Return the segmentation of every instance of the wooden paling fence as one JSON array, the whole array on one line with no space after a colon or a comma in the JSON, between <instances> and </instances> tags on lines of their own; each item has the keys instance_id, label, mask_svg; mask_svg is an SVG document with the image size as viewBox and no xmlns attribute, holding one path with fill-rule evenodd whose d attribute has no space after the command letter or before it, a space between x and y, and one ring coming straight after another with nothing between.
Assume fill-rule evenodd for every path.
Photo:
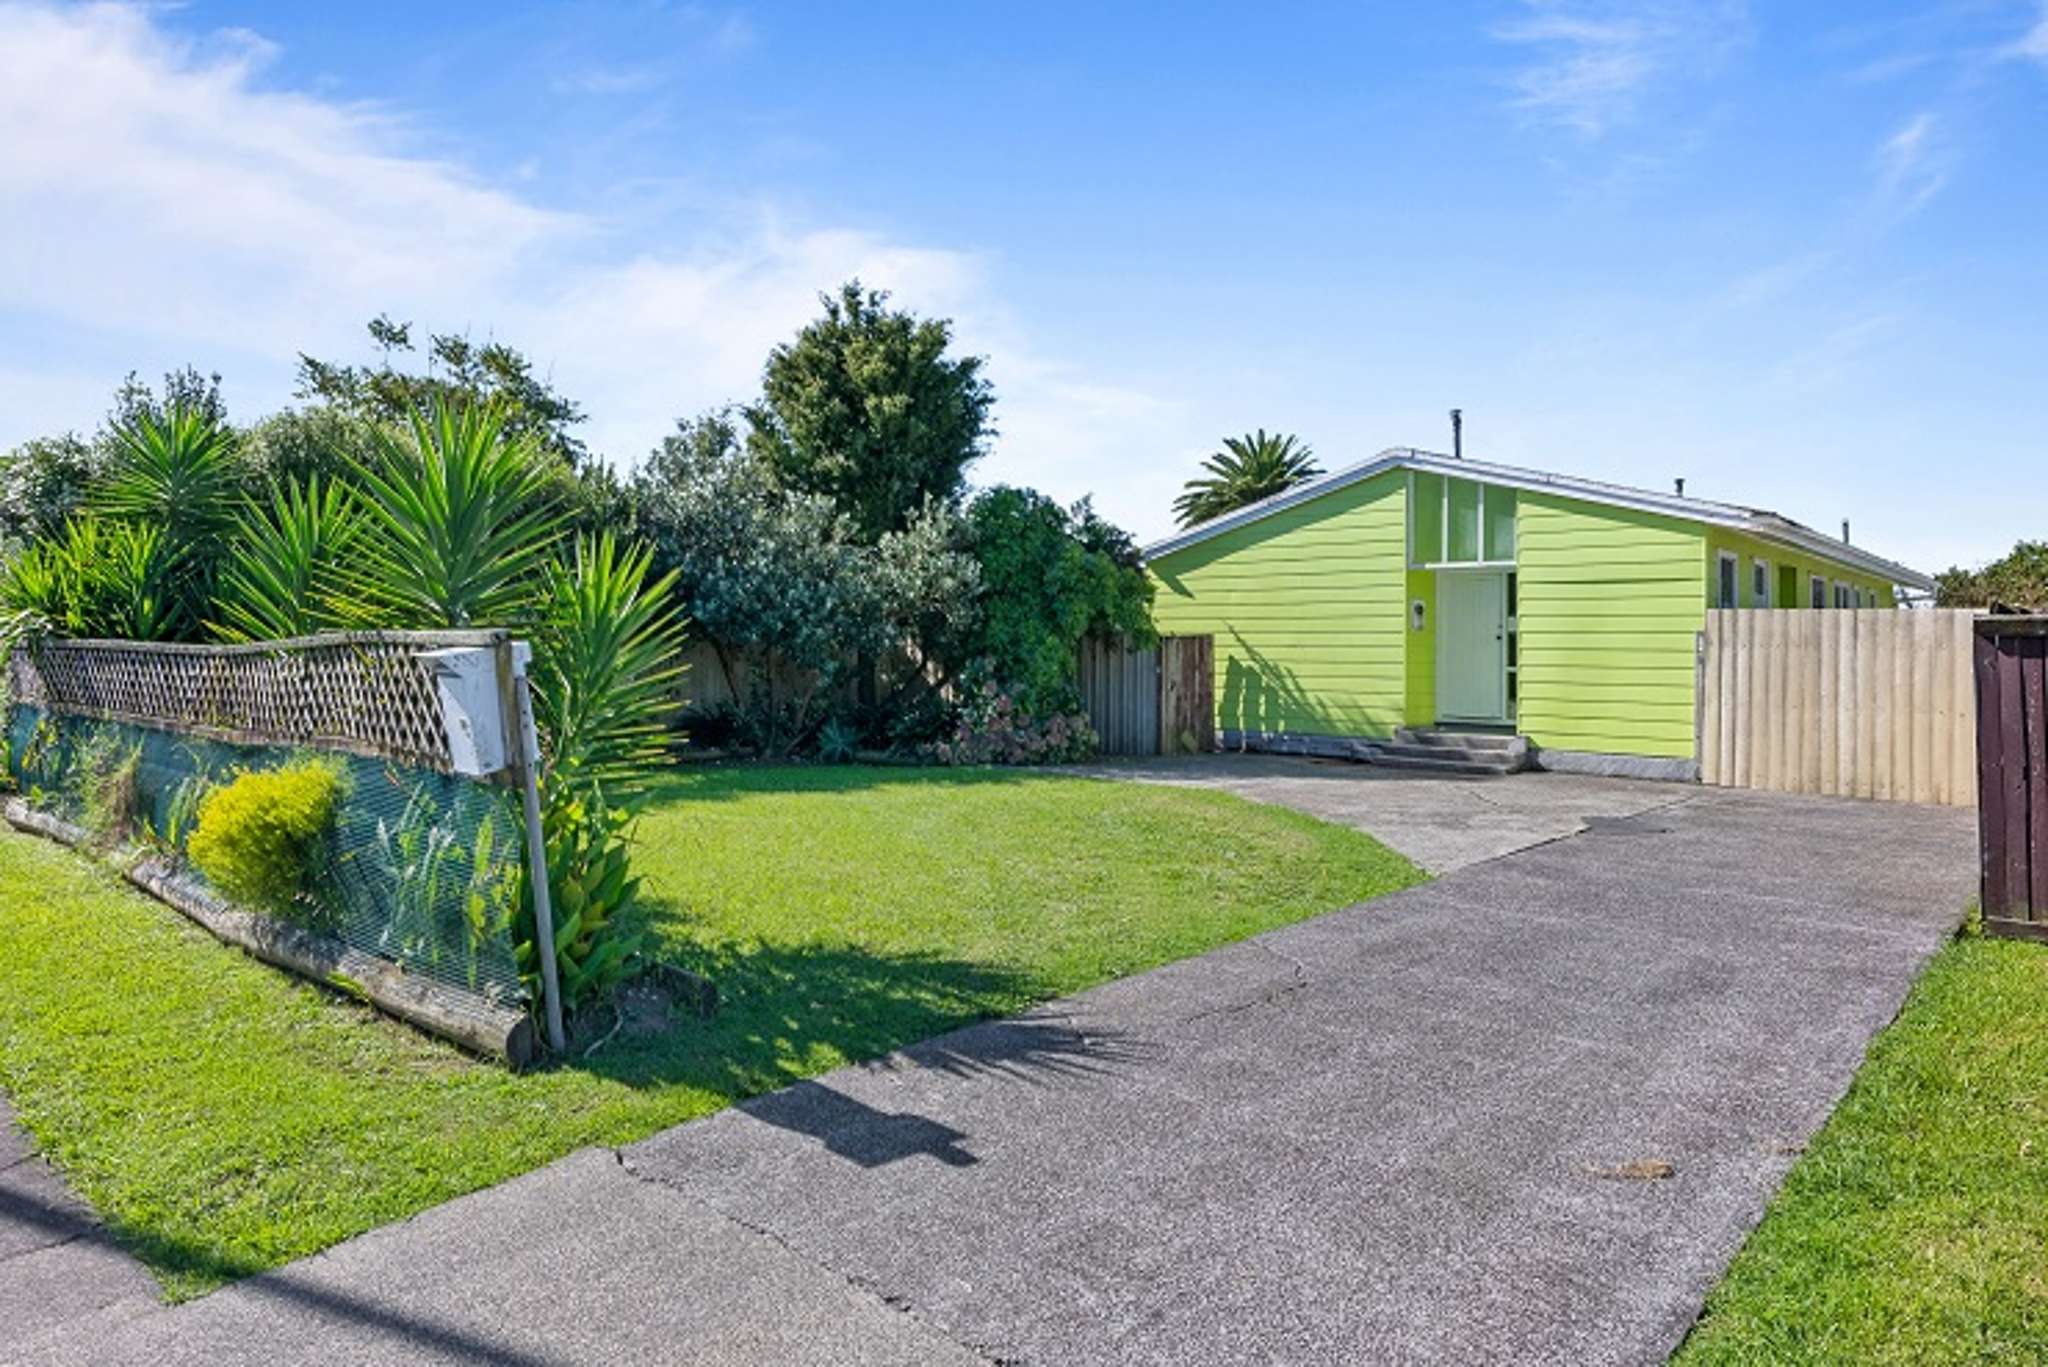
<instances>
[{"instance_id":1,"label":"wooden paling fence","mask_svg":"<svg viewBox=\"0 0 2048 1367\"><path fill-rule=\"evenodd\" d=\"M1965 610L1860 610L1710 609L1697 660L1698 752L1702 782L1720 786L1964 806L1976 801L1976 710L1971 671L1972 613Z\"/></svg>"},{"instance_id":2,"label":"wooden paling fence","mask_svg":"<svg viewBox=\"0 0 2048 1367\"><path fill-rule=\"evenodd\" d=\"M1979 707L1977 727L1982 916L1987 933L2048 940L2048 618L1984 617L1975 622L1974 669Z\"/></svg>"},{"instance_id":3,"label":"wooden paling fence","mask_svg":"<svg viewBox=\"0 0 2048 1367\"><path fill-rule=\"evenodd\" d=\"M1119 640L1091 638L1083 642L1078 659L1079 682L1089 720L1099 736L1103 755L1140 756L1210 750L1214 745L1213 637L1206 636L1163 636L1154 647L1134 648Z\"/></svg>"}]
</instances>

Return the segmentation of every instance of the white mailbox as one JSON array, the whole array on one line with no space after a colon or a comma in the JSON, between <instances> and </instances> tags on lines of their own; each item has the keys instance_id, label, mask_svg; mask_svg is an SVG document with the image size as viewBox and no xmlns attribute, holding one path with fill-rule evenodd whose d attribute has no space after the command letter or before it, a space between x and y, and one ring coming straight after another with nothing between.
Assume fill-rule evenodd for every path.
<instances>
[{"instance_id":1,"label":"white mailbox","mask_svg":"<svg viewBox=\"0 0 2048 1367\"><path fill-rule=\"evenodd\" d=\"M454 773L480 777L499 773L513 762L512 742L506 731L506 710L500 697L495 650L489 647L463 647L422 652L419 657L429 668L436 682Z\"/></svg>"}]
</instances>

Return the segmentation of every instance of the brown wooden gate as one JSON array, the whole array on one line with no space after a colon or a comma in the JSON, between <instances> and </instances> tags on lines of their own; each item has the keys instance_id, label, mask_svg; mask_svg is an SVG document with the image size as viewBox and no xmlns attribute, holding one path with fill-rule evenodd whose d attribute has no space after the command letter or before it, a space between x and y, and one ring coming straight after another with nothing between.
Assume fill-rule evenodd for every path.
<instances>
[{"instance_id":1,"label":"brown wooden gate","mask_svg":"<svg viewBox=\"0 0 2048 1367\"><path fill-rule=\"evenodd\" d=\"M2048 617L1983 617L1976 621L1973 659L1977 698L1977 734L1982 916L1986 933L2048 940Z\"/></svg>"},{"instance_id":2,"label":"brown wooden gate","mask_svg":"<svg viewBox=\"0 0 2048 1367\"><path fill-rule=\"evenodd\" d=\"M1086 710L1100 740L1103 755L1144 756L1211 750L1214 746L1213 639L1208 636L1164 636L1154 646L1135 648L1119 640L1084 639L1079 652L1078 676Z\"/></svg>"}]
</instances>

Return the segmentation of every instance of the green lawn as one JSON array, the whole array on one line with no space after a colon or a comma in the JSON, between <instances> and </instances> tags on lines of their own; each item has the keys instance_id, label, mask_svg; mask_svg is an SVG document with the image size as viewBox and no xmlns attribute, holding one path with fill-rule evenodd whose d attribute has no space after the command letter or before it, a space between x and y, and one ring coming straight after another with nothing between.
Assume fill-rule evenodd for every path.
<instances>
[{"instance_id":1,"label":"green lawn","mask_svg":"<svg viewBox=\"0 0 2048 1367\"><path fill-rule=\"evenodd\" d=\"M1879 1037L1848 1095L1788 1177L1785 1187L1715 1293L1677 1360L1683 1363L2048 1362L2048 947L1967 936L1944 948L1918 982L1899 1020Z\"/></svg>"},{"instance_id":2,"label":"green lawn","mask_svg":"<svg viewBox=\"0 0 2048 1367\"><path fill-rule=\"evenodd\" d=\"M617 1040L589 1060L514 1077L241 956L76 854L27 836L0 838L0 1085L52 1158L181 1298L540 1165L583 1144L625 1142L801 1077L1418 881L1416 868L1363 835L1216 793L1011 773L841 768L732 768L681 773L640 827L650 918L667 956L712 974L725 996L721 1014L651 1041Z\"/></svg>"}]
</instances>

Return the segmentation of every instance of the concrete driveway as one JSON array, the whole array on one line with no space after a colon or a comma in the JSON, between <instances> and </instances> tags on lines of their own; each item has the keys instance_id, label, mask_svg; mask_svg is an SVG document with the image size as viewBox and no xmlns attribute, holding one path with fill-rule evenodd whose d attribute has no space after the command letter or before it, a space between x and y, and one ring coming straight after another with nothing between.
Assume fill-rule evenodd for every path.
<instances>
[{"instance_id":1,"label":"concrete driveway","mask_svg":"<svg viewBox=\"0 0 2048 1367\"><path fill-rule=\"evenodd\" d=\"M1578 829L1408 890L768 1096L615 1153L590 1152L183 1308L34 1344L33 1360L131 1363L371 1361L1224 1363L1406 1361L1648 1362L1666 1355L1930 953L1952 929L1971 887L1971 813L1668 787L1627 816L1638 786L1534 777L1484 785Z\"/></svg>"},{"instance_id":2,"label":"concrete driveway","mask_svg":"<svg viewBox=\"0 0 2048 1367\"><path fill-rule=\"evenodd\" d=\"M1251 800L1290 807L1327 821L1365 831L1433 873L1439 874L1580 832L1589 820L1633 815L1689 799L1700 790L1675 783L1529 772L1486 778L1398 770L1339 760L1242 753L1224 753L1160 758L1104 760L1074 770L1097 777L1226 791Z\"/></svg>"}]
</instances>

